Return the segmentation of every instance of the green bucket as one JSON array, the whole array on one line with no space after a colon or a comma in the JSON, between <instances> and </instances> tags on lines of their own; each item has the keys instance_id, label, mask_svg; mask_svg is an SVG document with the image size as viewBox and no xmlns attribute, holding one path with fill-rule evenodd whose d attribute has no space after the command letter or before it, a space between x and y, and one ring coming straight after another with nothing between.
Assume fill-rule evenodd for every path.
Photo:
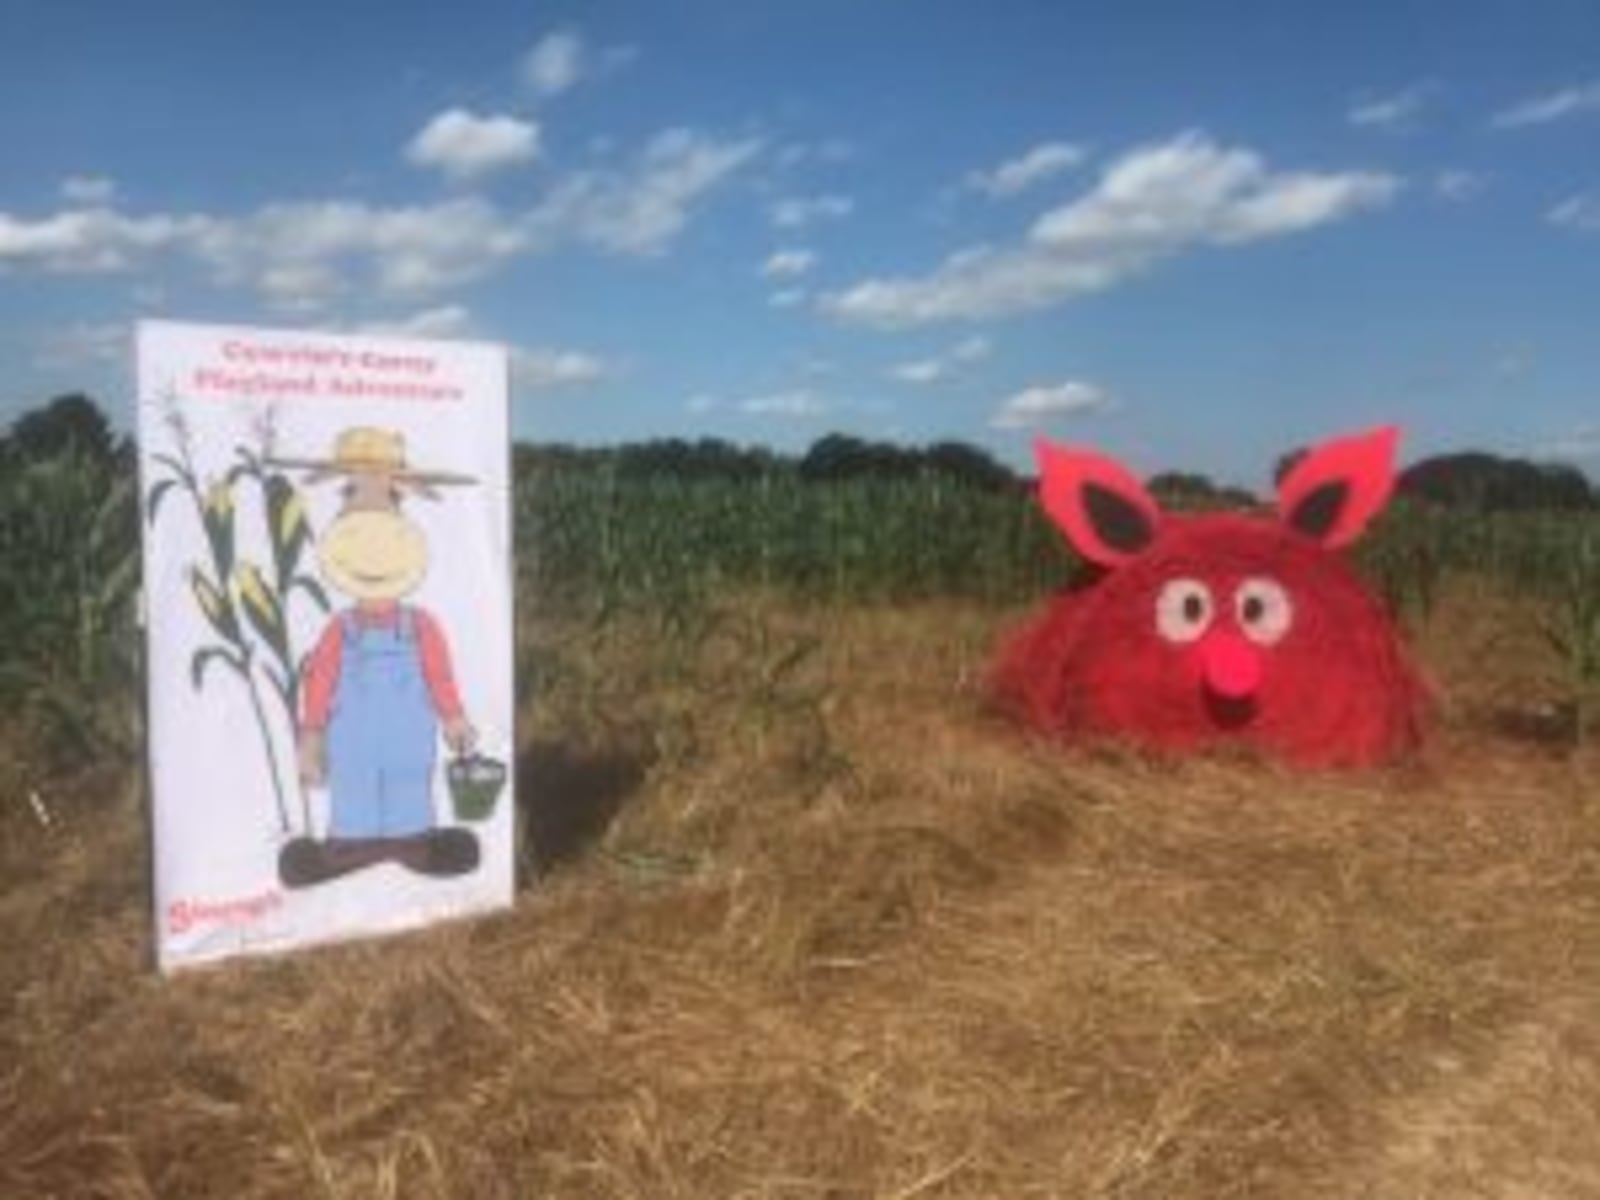
<instances>
[{"instance_id":1,"label":"green bucket","mask_svg":"<svg viewBox=\"0 0 1600 1200\"><path fill-rule=\"evenodd\" d=\"M506 781L507 769L503 762L478 754L470 754L454 758L447 766L447 782L457 820L465 821L484 821L492 814Z\"/></svg>"}]
</instances>

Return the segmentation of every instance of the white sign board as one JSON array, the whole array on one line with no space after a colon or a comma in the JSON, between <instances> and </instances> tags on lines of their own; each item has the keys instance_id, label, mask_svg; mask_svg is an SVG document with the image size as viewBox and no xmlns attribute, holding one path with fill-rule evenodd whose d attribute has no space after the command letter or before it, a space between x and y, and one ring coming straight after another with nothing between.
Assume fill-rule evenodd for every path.
<instances>
[{"instance_id":1,"label":"white sign board","mask_svg":"<svg viewBox=\"0 0 1600 1200\"><path fill-rule=\"evenodd\" d=\"M502 347L147 321L138 327L137 368L158 960L162 969L409 927L510 904L514 886L513 678L507 357Z\"/></svg>"}]
</instances>

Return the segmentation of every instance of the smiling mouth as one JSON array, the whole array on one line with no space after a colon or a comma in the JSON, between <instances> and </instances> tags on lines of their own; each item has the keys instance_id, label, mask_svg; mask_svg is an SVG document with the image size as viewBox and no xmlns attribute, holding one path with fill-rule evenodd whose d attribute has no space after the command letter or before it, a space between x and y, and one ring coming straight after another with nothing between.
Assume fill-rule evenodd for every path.
<instances>
[{"instance_id":1,"label":"smiling mouth","mask_svg":"<svg viewBox=\"0 0 1600 1200\"><path fill-rule=\"evenodd\" d=\"M1204 699L1207 713L1215 724L1225 730L1237 730L1251 723L1259 709L1254 696L1230 697L1221 695L1207 687L1204 691Z\"/></svg>"},{"instance_id":2,"label":"smiling mouth","mask_svg":"<svg viewBox=\"0 0 1600 1200\"><path fill-rule=\"evenodd\" d=\"M352 576L360 583L369 584L376 584L389 582L394 576L390 573L373 574L361 572L351 572Z\"/></svg>"}]
</instances>

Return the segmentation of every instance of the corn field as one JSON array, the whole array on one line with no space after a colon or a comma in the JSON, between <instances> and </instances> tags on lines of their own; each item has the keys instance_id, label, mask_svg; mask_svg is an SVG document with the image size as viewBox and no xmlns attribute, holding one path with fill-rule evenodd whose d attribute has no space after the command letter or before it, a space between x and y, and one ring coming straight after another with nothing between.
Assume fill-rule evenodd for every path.
<instances>
[{"instance_id":1,"label":"corn field","mask_svg":"<svg viewBox=\"0 0 1600 1200\"><path fill-rule=\"evenodd\" d=\"M862 479L818 485L781 472L746 481L671 478L621 479L608 469L560 468L518 476L515 505L518 582L543 601L607 605L661 601L675 604L725 585L781 589L814 600L848 603L911 598L936 594L1012 601L1048 589L1065 579L1072 565L1065 549L1024 492L995 493L932 476L915 479Z\"/></svg>"},{"instance_id":2,"label":"corn field","mask_svg":"<svg viewBox=\"0 0 1600 1200\"><path fill-rule=\"evenodd\" d=\"M660 613L669 631L739 589L765 589L823 604L879 603L945 594L1010 605L1041 596L1070 579L1077 564L1024 489L994 491L936 475L813 483L781 468L744 480L621 475L602 464L522 465L514 483L517 589L526 617L557 613L604 623L623 611ZM0 698L32 752L49 761L137 761L143 739L138 720L141 643L137 626L139 506L130 452L111 455L62 454L32 461L13 455L0 463L0 628ZM1471 515L1398 502L1359 545L1355 562L1405 622L1426 622L1442 590L1469 576L1540 601L1543 635L1567 668L1580 731L1592 722L1600 686L1600 513Z\"/></svg>"}]
</instances>

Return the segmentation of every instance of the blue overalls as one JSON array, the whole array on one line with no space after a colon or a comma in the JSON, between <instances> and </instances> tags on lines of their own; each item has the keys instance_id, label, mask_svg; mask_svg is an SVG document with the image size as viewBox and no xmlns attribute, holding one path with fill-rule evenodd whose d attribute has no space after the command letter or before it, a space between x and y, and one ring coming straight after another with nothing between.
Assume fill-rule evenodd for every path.
<instances>
[{"instance_id":1,"label":"blue overalls","mask_svg":"<svg viewBox=\"0 0 1600 1200\"><path fill-rule=\"evenodd\" d=\"M341 615L341 661L328 722L328 763L332 838L404 837L433 827L432 788L438 725L424 675L412 611L401 606L392 625L364 626L352 611Z\"/></svg>"}]
</instances>

